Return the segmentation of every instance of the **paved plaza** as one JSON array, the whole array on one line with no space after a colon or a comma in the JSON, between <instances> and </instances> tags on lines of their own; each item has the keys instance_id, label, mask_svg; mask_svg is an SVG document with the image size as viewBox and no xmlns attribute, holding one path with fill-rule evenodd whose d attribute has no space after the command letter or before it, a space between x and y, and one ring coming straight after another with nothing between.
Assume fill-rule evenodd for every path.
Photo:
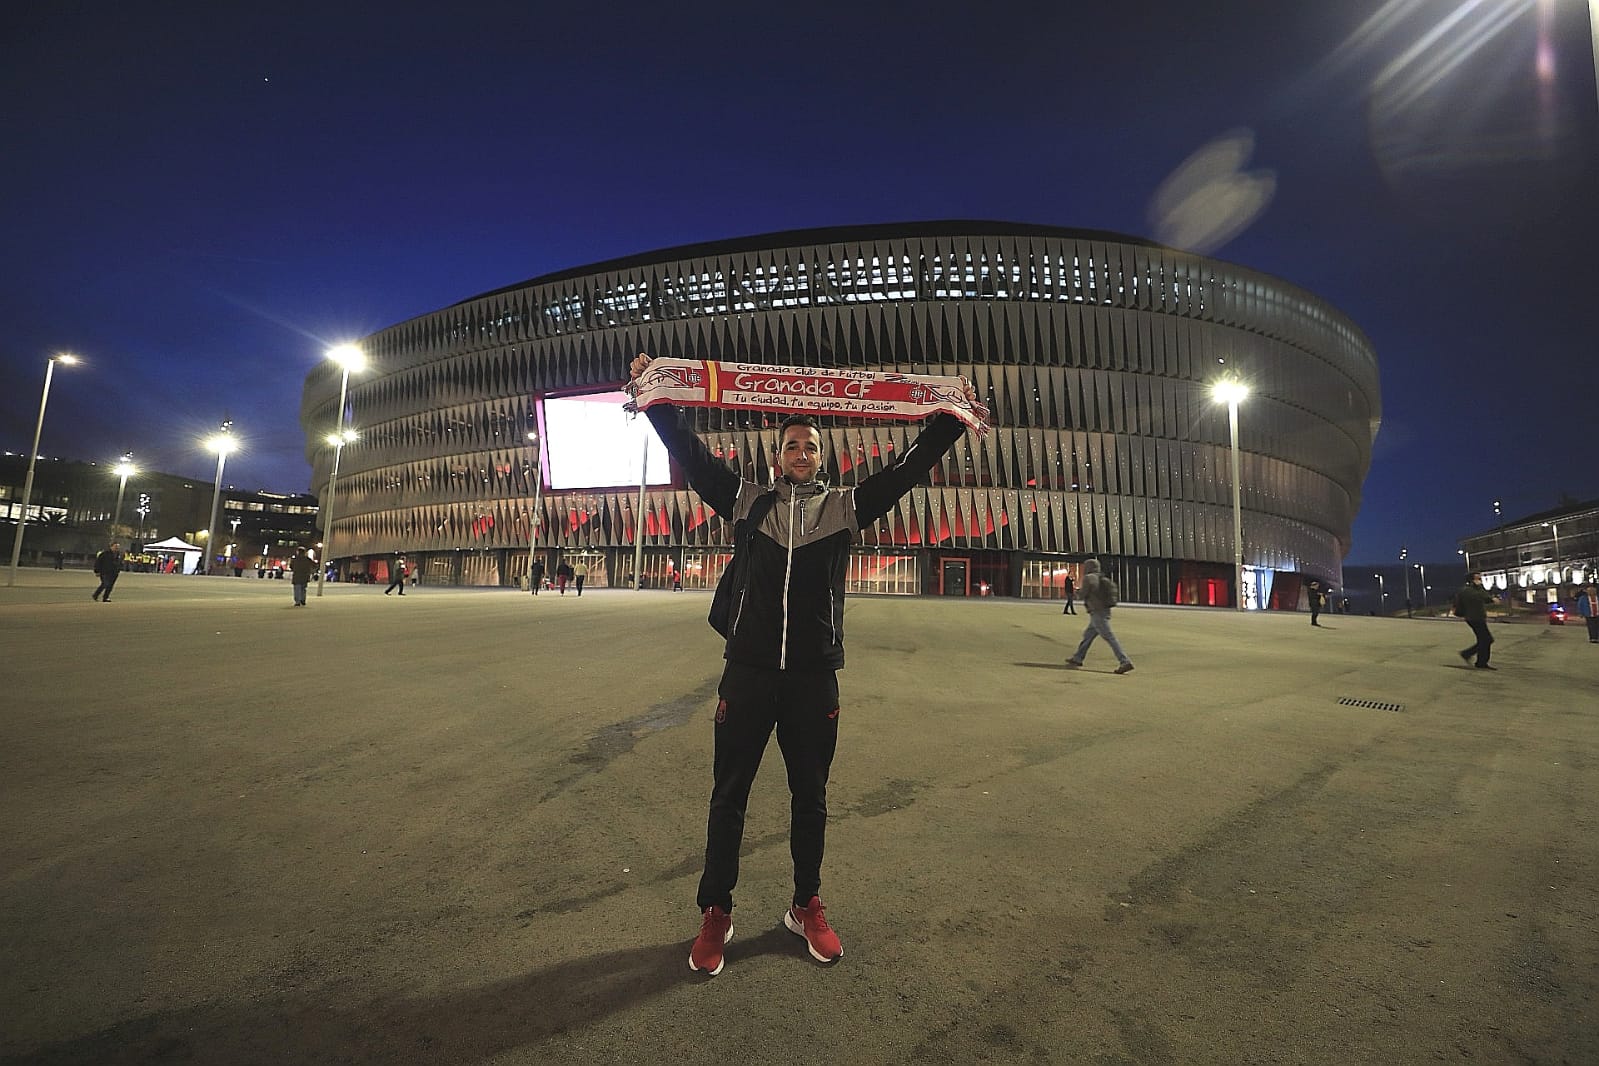
<instances>
[{"instance_id":1,"label":"paved plaza","mask_svg":"<svg viewBox=\"0 0 1599 1066\"><path fill-rule=\"evenodd\" d=\"M109 605L90 602L91 574L23 570L17 588L0 588L0 853L5 859L0 924L0 1061L35 1063L1362 1063L1599 1062L1599 652L1578 625L1496 624L1495 672L1468 669L1455 654L1470 637L1460 621L1279 614L1125 607L1113 622L1137 669L1123 677L1101 643L1078 672L1062 666L1084 623L1045 603L856 597L846 613L849 648L822 894L847 952L833 967L817 966L780 921L791 891L785 778L774 742L751 802L727 968L713 980L687 970L711 768L711 723L721 644L704 622L709 595L589 590L583 596L419 587L401 599L370 586L333 585L299 610L286 581L124 574Z\"/></svg>"}]
</instances>

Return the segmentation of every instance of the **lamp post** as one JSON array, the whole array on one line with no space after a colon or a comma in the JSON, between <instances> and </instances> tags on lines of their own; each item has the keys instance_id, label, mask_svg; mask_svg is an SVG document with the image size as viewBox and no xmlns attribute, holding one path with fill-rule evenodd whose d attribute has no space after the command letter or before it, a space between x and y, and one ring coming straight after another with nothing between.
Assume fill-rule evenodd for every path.
<instances>
[{"instance_id":1,"label":"lamp post","mask_svg":"<svg viewBox=\"0 0 1599 1066\"><path fill-rule=\"evenodd\" d=\"M1384 580L1381 574L1374 574L1375 579L1378 581L1380 597L1379 602L1379 614L1386 614L1386 596Z\"/></svg>"},{"instance_id":2,"label":"lamp post","mask_svg":"<svg viewBox=\"0 0 1599 1066\"><path fill-rule=\"evenodd\" d=\"M346 408L349 373L365 369L366 359L361 347L353 344L343 344L329 350L325 355L341 367L341 382L335 432L325 439L335 448L328 483L326 503L322 509L324 534L322 558L318 561L316 596L321 597L324 591L324 577L328 566L332 559L333 528L337 472L344 444L355 439L354 431L346 429Z\"/></svg>"},{"instance_id":3,"label":"lamp post","mask_svg":"<svg viewBox=\"0 0 1599 1066\"><path fill-rule=\"evenodd\" d=\"M359 438L353 430L347 429L338 433L330 434L324 439L334 450L326 496L327 505L324 511L324 540L317 545L321 549L321 555L318 561L317 596L323 596L323 583L325 574L332 557L329 548L332 538L331 526L337 475L343 446Z\"/></svg>"},{"instance_id":4,"label":"lamp post","mask_svg":"<svg viewBox=\"0 0 1599 1066\"><path fill-rule=\"evenodd\" d=\"M1495 499L1492 504L1500 534L1500 548L1503 558L1502 562L1505 572L1505 582L1507 614L1514 614L1514 583L1511 573L1511 565L1507 539L1507 531L1502 516L1502 504L1499 499Z\"/></svg>"},{"instance_id":5,"label":"lamp post","mask_svg":"<svg viewBox=\"0 0 1599 1066\"><path fill-rule=\"evenodd\" d=\"M231 434L232 420L222 421L219 433L205 442L208 449L216 452L218 459L214 487L213 501L207 531L207 542L206 546L207 558L205 571L208 575L213 567L211 557L214 553L215 529L219 510L221 485L226 457L235 448L235 441Z\"/></svg>"},{"instance_id":6,"label":"lamp post","mask_svg":"<svg viewBox=\"0 0 1599 1066\"><path fill-rule=\"evenodd\" d=\"M1238 410L1238 405L1248 394L1248 387L1234 379L1216 383L1212 388L1213 397L1219 402L1224 402L1228 404L1231 451L1231 471L1233 510L1233 528L1236 608L1243 611L1246 607L1244 596L1244 553L1242 537Z\"/></svg>"},{"instance_id":7,"label":"lamp post","mask_svg":"<svg viewBox=\"0 0 1599 1066\"><path fill-rule=\"evenodd\" d=\"M140 516L139 537L141 541L144 539L144 530L145 520L151 509L149 506L149 496L145 493L141 493L139 499L139 505L134 511Z\"/></svg>"},{"instance_id":8,"label":"lamp post","mask_svg":"<svg viewBox=\"0 0 1599 1066\"><path fill-rule=\"evenodd\" d=\"M1412 606L1411 597L1411 592L1408 579L1408 567L1404 566L1407 559L1408 551L1407 547L1402 546L1399 555L1399 560L1402 565L1402 570L1405 581L1405 604L1407 612L1407 617L1412 617L1411 610Z\"/></svg>"},{"instance_id":9,"label":"lamp post","mask_svg":"<svg viewBox=\"0 0 1599 1066\"><path fill-rule=\"evenodd\" d=\"M128 478L138 472L132 463L132 453L125 453L113 472L118 475L120 479L119 488L113 518L113 525L120 525L121 510Z\"/></svg>"},{"instance_id":10,"label":"lamp post","mask_svg":"<svg viewBox=\"0 0 1599 1066\"><path fill-rule=\"evenodd\" d=\"M1427 604L1427 586L1425 574L1425 564L1412 564L1420 571L1420 575L1422 591L1422 606L1425 608Z\"/></svg>"},{"instance_id":11,"label":"lamp post","mask_svg":"<svg viewBox=\"0 0 1599 1066\"><path fill-rule=\"evenodd\" d=\"M540 439L537 432L531 431L526 434L533 453L532 471L534 480L534 492L532 512L530 519L528 570L530 593L535 596L540 590L535 583L534 566L537 547L537 535L541 517L542 472Z\"/></svg>"},{"instance_id":12,"label":"lamp post","mask_svg":"<svg viewBox=\"0 0 1599 1066\"><path fill-rule=\"evenodd\" d=\"M1463 549L1457 549L1457 554L1464 556L1466 569L1468 576L1471 571L1470 551Z\"/></svg>"},{"instance_id":13,"label":"lamp post","mask_svg":"<svg viewBox=\"0 0 1599 1066\"><path fill-rule=\"evenodd\" d=\"M635 548L633 572L634 592L642 591L642 562L643 538L645 531L645 511L648 455L649 451L647 434L645 434L641 462L641 473L635 527Z\"/></svg>"},{"instance_id":14,"label":"lamp post","mask_svg":"<svg viewBox=\"0 0 1599 1066\"><path fill-rule=\"evenodd\" d=\"M33 444L30 451L20 512L17 517L17 524L11 556L7 585L12 586L15 582L35 471L35 466L44 417L54 369L57 362L70 366L78 361L75 356L63 352L49 358L46 371Z\"/></svg>"},{"instance_id":15,"label":"lamp post","mask_svg":"<svg viewBox=\"0 0 1599 1066\"><path fill-rule=\"evenodd\" d=\"M1553 533L1556 577L1555 583L1557 587L1562 583L1563 571L1559 541L1558 526L1557 522L1543 522L1542 525L1551 529Z\"/></svg>"}]
</instances>

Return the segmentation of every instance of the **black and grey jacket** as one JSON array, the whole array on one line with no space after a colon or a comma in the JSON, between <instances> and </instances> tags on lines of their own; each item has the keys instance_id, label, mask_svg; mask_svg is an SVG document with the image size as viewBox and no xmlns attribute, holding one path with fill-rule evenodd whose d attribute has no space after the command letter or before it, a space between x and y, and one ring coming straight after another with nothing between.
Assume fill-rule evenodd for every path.
<instances>
[{"instance_id":1,"label":"black and grey jacket","mask_svg":"<svg viewBox=\"0 0 1599 1066\"><path fill-rule=\"evenodd\" d=\"M710 453L675 406L657 403L646 412L667 449L684 470L690 485L719 516L732 523L744 518L764 493L777 495L749 542L736 545L741 581L733 593L725 656L729 661L759 667L792 670L836 670L844 665L843 603L850 545L856 532L878 520L927 473L961 436L965 427L957 418L941 413L930 419L916 441L894 465L846 489L829 489L817 482L795 484L780 476L771 488L744 480Z\"/></svg>"}]
</instances>

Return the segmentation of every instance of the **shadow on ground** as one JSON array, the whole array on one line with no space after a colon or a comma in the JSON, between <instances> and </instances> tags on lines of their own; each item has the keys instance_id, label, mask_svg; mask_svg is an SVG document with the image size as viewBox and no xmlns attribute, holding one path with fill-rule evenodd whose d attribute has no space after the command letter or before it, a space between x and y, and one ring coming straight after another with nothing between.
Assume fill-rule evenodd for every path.
<instances>
[{"instance_id":1,"label":"shadow on ground","mask_svg":"<svg viewBox=\"0 0 1599 1066\"><path fill-rule=\"evenodd\" d=\"M96 1064L100 1066L158 1063L392 1063L423 1060L456 1062L475 1061L582 1028L688 982L686 941L611 952L574 960L521 976L428 999L375 1000L345 1007L303 997L246 1003L213 1003L131 1019L85 1036L3 1059L6 1064ZM771 929L761 935L727 945L729 965L771 952L792 952L791 938L783 929Z\"/></svg>"}]
</instances>

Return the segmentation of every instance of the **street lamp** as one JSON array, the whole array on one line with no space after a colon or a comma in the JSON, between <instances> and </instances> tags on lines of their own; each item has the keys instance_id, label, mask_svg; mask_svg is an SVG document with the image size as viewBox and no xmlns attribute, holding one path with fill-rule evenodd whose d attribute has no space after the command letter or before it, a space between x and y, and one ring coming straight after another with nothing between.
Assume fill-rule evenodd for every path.
<instances>
[{"instance_id":1,"label":"street lamp","mask_svg":"<svg viewBox=\"0 0 1599 1066\"><path fill-rule=\"evenodd\" d=\"M208 575L211 571L216 533L215 528L219 510L221 486L226 457L236 446L236 441L231 435L232 420L228 419L221 423L220 432L205 443L208 449L216 452L218 459L215 478L213 502L207 529L207 559L205 571Z\"/></svg>"},{"instance_id":2,"label":"street lamp","mask_svg":"<svg viewBox=\"0 0 1599 1066\"><path fill-rule=\"evenodd\" d=\"M132 453L125 453L119 463L112 471L120 477L119 489L114 510L113 525L120 525L121 509L128 477L139 473L132 463Z\"/></svg>"},{"instance_id":3,"label":"street lamp","mask_svg":"<svg viewBox=\"0 0 1599 1066\"><path fill-rule=\"evenodd\" d=\"M324 526L324 540L316 545L319 550L317 596L323 595L323 582L327 567L331 561L331 556L326 547L332 540L331 525L332 507L340 458L343 446L358 439L358 434L352 429L346 429L341 432L327 435L325 442L334 449L327 493L328 505L325 511Z\"/></svg>"},{"instance_id":4,"label":"street lamp","mask_svg":"<svg viewBox=\"0 0 1599 1066\"><path fill-rule=\"evenodd\" d=\"M48 358L35 435L30 453L24 488L11 557L7 585L11 586L15 584L23 537L34 478L35 466L44 417L54 368L57 362L70 366L79 360L71 354L59 353Z\"/></svg>"},{"instance_id":5,"label":"street lamp","mask_svg":"<svg viewBox=\"0 0 1599 1066\"><path fill-rule=\"evenodd\" d=\"M1552 529L1554 540L1556 578L1555 585L1560 586L1563 570L1559 543L1558 524L1554 522L1543 522L1542 526Z\"/></svg>"},{"instance_id":6,"label":"street lamp","mask_svg":"<svg viewBox=\"0 0 1599 1066\"><path fill-rule=\"evenodd\" d=\"M1469 576L1471 570L1470 551L1463 549L1457 549L1457 554L1464 556L1466 569Z\"/></svg>"},{"instance_id":7,"label":"street lamp","mask_svg":"<svg viewBox=\"0 0 1599 1066\"><path fill-rule=\"evenodd\" d=\"M1426 581L1424 563L1413 564L1420 572L1420 577L1422 585L1422 606L1425 608L1427 604L1427 599L1426 592L1428 587Z\"/></svg>"},{"instance_id":8,"label":"street lamp","mask_svg":"<svg viewBox=\"0 0 1599 1066\"><path fill-rule=\"evenodd\" d=\"M1231 448L1231 473L1234 523L1233 527L1236 608L1240 610L1245 610L1243 573L1244 569L1244 556L1242 536L1238 414L1238 404L1248 396L1248 387L1235 379L1216 383L1212 388L1213 399L1228 404Z\"/></svg>"},{"instance_id":9,"label":"street lamp","mask_svg":"<svg viewBox=\"0 0 1599 1066\"><path fill-rule=\"evenodd\" d=\"M1510 554L1508 549L1506 528L1502 518L1502 505L1500 499L1494 499L1492 506L1499 526L1501 551L1505 573L1505 595L1507 614L1513 614L1515 601Z\"/></svg>"},{"instance_id":10,"label":"street lamp","mask_svg":"<svg viewBox=\"0 0 1599 1066\"><path fill-rule=\"evenodd\" d=\"M1385 586L1383 577L1380 573L1373 575L1379 584L1380 595L1379 608L1379 613L1386 614L1386 597Z\"/></svg>"},{"instance_id":11,"label":"street lamp","mask_svg":"<svg viewBox=\"0 0 1599 1066\"><path fill-rule=\"evenodd\" d=\"M533 595L538 595L539 589L534 583L534 563L536 554L537 534L541 518L541 496L542 488L541 451L538 433L530 431L526 436L533 451L533 464L534 490L533 512L530 518L530 534L528 568L530 591Z\"/></svg>"},{"instance_id":12,"label":"street lamp","mask_svg":"<svg viewBox=\"0 0 1599 1066\"><path fill-rule=\"evenodd\" d=\"M360 371L366 367L366 358L361 348L353 344L344 344L327 351L327 357L341 367L341 383L335 432L326 438L335 450L330 470L326 502L323 511L324 547L317 568L317 597L323 596L325 572L332 559L333 524L337 473L343 445L355 439L355 433L345 425L348 382L351 371Z\"/></svg>"},{"instance_id":13,"label":"street lamp","mask_svg":"<svg viewBox=\"0 0 1599 1066\"><path fill-rule=\"evenodd\" d=\"M1405 604L1407 611L1407 617L1411 617L1411 610L1412 606L1411 597L1411 592L1408 580L1408 567L1403 566L1407 558L1408 552L1408 548L1402 545L1399 556L1399 560L1402 564L1402 570L1405 581Z\"/></svg>"}]
</instances>

